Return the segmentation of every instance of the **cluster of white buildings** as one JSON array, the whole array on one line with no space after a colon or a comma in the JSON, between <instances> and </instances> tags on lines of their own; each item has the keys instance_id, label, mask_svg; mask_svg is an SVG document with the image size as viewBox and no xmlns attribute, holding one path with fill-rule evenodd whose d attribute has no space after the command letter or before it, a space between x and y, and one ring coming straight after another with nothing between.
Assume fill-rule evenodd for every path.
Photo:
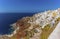
<instances>
[{"instance_id":1,"label":"cluster of white buildings","mask_svg":"<svg viewBox=\"0 0 60 39\"><path fill-rule=\"evenodd\" d=\"M33 14L33 21L28 21L32 24L40 24L38 25L42 26L43 29L46 24L51 24L52 27L53 25L54 24L56 19L59 17L60 17L60 10L59 12L60 9L56 9L58 10L53 10L49 11L51 10L43 12L35 14L34 16Z\"/></svg>"},{"instance_id":2,"label":"cluster of white buildings","mask_svg":"<svg viewBox=\"0 0 60 39\"><path fill-rule=\"evenodd\" d=\"M55 22L55 21L59 16L60 18L60 9L56 9L58 10L51 10L39 13L36 14L32 16L30 20L27 22L31 24L31 27L28 28L31 29L34 27L34 23L36 25L39 25L43 28L46 26L44 25L51 24L51 26L54 26ZM11 37L18 32L15 31L18 30L20 28L17 27L16 29L11 35L6 35L4 36ZM12 26L14 27L16 25L15 22ZM39 32L41 31L37 28L37 29ZM4 37L0 35L0 38ZM36 37L38 35L34 36ZM39 35L38 32L37 34ZM32 39L32 38L31 37L31 39ZM34 38L34 39L35 39L35 38Z\"/></svg>"}]
</instances>

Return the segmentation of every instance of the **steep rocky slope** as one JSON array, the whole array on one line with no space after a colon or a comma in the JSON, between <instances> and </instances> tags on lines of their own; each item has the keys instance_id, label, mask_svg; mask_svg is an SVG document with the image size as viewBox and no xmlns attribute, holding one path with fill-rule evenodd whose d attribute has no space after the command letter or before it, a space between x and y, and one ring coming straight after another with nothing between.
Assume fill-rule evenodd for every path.
<instances>
[{"instance_id":1,"label":"steep rocky slope","mask_svg":"<svg viewBox=\"0 0 60 39\"><path fill-rule=\"evenodd\" d=\"M2 35L0 36L1 39L50 39L51 38L51 35L50 35L55 29L57 27L57 25L59 22L60 21L60 9L57 9L57 10L48 10L49 11L41 12L41 13L38 13L30 17L28 16L28 17L24 17L16 22L17 22L11 25L13 29L14 28L15 30L11 34L8 35ZM50 37L49 37L50 36ZM49 38L48 37L49 37Z\"/></svg>"}]
</instances>

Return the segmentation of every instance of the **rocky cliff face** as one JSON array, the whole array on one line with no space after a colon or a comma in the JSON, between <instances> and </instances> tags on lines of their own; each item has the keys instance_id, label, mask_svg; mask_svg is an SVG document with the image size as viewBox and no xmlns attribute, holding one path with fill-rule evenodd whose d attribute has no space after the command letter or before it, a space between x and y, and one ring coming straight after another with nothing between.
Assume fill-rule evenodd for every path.
<instances>
[{"instance_id":1,"label":"rocky cliff face","mask_svg":"<svg viewBox=\"0 0 60 39\"><path fill-rule=\"evenodd\" d=\"M12 24L12 25L15 30L11 33L13 34L8 35L4 35L3 37L1 34L0 38L5 39L6 36L6 39L8 38L9 39L48 39L49 35L51 38L51 35L50 35L55 29L60 20L60 9L56 9L58 10L51 10L39 13L36 14L30 17L24 17L16 22L17 23ZM2 36L2 37L1 38L1 36Z\"/></svg>"}]
</instances>

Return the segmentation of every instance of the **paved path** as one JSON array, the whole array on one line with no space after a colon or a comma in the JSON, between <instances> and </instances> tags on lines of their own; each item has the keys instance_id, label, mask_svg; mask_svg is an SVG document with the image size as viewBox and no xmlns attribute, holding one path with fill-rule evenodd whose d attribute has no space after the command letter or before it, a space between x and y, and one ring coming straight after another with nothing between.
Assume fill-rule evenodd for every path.
<instances>
[{"instance_id":1,"label":"paved path","mask_svg":"<svg viewBox=\"0 0 60 39\"><path fill-rule=\"evenodd\" d=\"M48 38L49 39L60 39L60 21L57 25L57 26Z\"/></svg>"}]
</instances>

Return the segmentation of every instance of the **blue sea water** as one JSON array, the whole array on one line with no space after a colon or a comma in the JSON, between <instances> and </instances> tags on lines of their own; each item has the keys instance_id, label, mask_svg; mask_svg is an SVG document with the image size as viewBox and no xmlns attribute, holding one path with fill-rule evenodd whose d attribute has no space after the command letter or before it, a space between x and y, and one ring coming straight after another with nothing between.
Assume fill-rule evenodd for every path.
<instances>
[{"instance_id":1,"label":"blue sea water","mask_svg":"<svg viewBox=\"0 0 60 39\"><path fill-rule=\"evenodd\" d=\"M0 13L0 34L8 34L12 31L8 29L12 28L10 27L10 23L11 24L17 21L17 20L22 18L23 17L27 16L31 16L36 13Z\"/></svg>"}]
</instances>

